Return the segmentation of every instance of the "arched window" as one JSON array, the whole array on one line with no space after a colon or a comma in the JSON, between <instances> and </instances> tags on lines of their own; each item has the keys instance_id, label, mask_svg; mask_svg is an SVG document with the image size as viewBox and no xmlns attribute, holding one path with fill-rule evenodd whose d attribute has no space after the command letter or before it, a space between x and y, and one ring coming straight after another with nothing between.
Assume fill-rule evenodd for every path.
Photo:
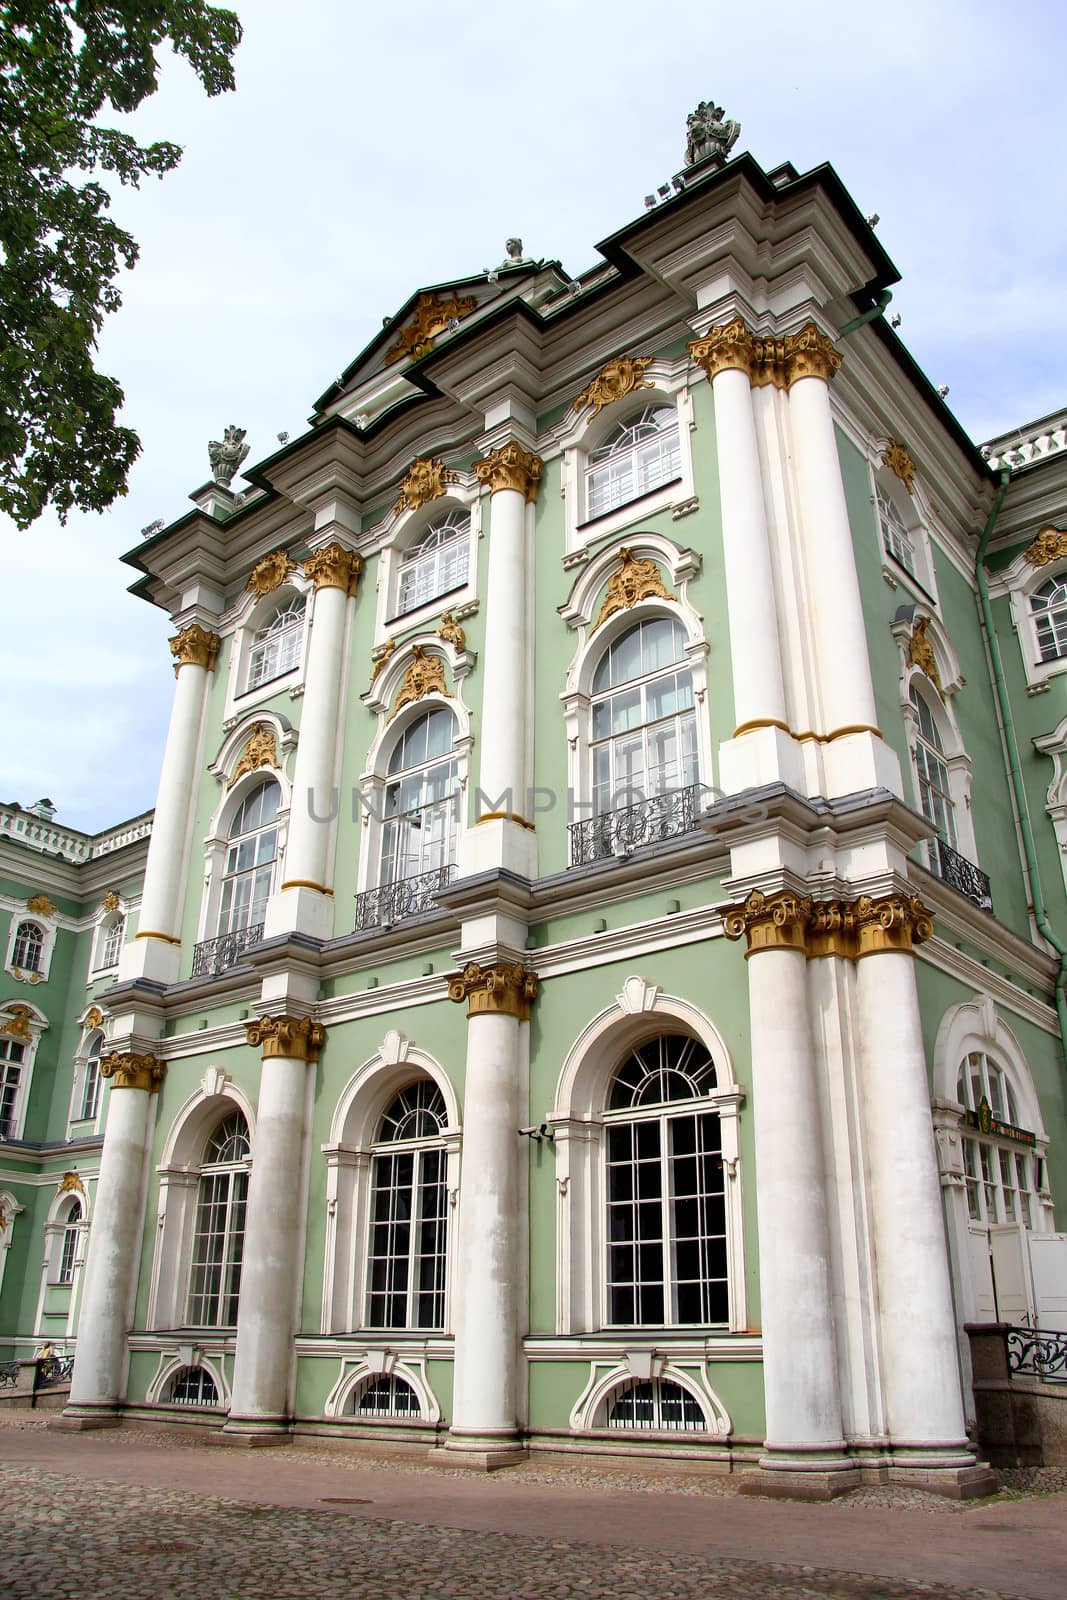
<instances>
[{"instance_id":1,"label":"arched window","mask_svg":"<svg viewBox=\"0 0 1067 1600\"><path fill-rule=\"evenodd\" d=\"M598 815L692 786L699 781L696 722L692 678L685 650L686 631L673 618L646 618L613 640L598 663L592 682L591 728L592 794L594 814Z\"/></svg>"},{"instance_id":2,"label":"arched window","mask_svg":"<svg viewBox=\"0 0 1067 1600\"><path fill-rule=\"evenodd\" d=\"M677 410L671 405L650 405L615 428L598 447L588 452L586 469L586 519L591 520L679 478L682 474Z\"/></svg>"},{"instance_id":3,"label":"arched window","mask_svg":"<svg viewBox=\"0 0 1067 1600\"><path fill-rule=\"evenodd\" d=\"M935 827L940 838L952 847L956 847L957 835L950 775L944 744L935 716L927 699L913 683L910 689L910 697L917 721L914 754L915 771L922 812Z\"/></svg>"},{"instance_id":4,"label":"arched window","mask_svg":"<svg viewBox=\"0 0 1067 1600\"><path fill-rule=\"evenodd\" d=\"M1038 1159L1032 1148L1032 1135L1019 1128L1019 1114L1010 1081L1004 1068L982 1051L971 1051L959 1068L956 1097L965 1108L965 1124L961 1131L968 1210L972 1222L984 1225L1017 1224L1029 1230L1038 1218L1037 1199L1039 1186Z\"/></svg>"},{"instance_id":5,"label":"arched window","mask_svg":"<svg viewBox=\"0 0 1067 1600\"><path fill-rule=\"evenodd\" d=\"M184 1366L177 1369L166 1384L161 1399L166 1403L188 1406L217 1406L219 1402L217 1387L211 1374L203 1367Z\"/></svg>"},{"instance_id":6,"label":"arched window","mask_svg":"<svg viewBox=\"0 0 1067 1600\"><path fill-rule=\"evenodd\" d=\"M913 576L917 576L916 554L909 531L900 512L888 494L879 487L876 491L876 502L883 546L884 550Z\"/></svg>"},{"instance_id":7,"label":"arched window","mask_svg":"<svg viewBox=\"0 0 1067 1600\"><path fill-rule=\"evenodd\" d=\"M249 654L246 689L250 690L287 673L298 665L301 656L306 606L306 598L302 595L293 595L255 632Z\"/></svg>"},{"instance_id":8,"label":"arched window","mask_svg":"<svg viewBox=\"0 0 1067 1600\"><path fill-rule=\"evenodd\" d=\"M78 1256L82 1218L82 1208L81 1203L76 1197L71 1203L64 1221L56 1275L56 1281L67 1286L73 1282L75 1264Z\"/></svg>"},{"instance_id":9,"label":"arched window","mask_svg":"<svg viewBox=\"0 0 1067 1600\"><path fill-rule=\"evenodd\" d=\"M396 614L404 615L464 585L468 576L471 519L467 511L455 507L431 522L407 551L399 567Z\"/></svg>"},{"instance_id":10,"label":"arched window","mask_svg":"<svg viewBox=\"0 0 1067 1600\"><path fill-rule=\"evenodd\" d=\"M357 1416L404 1418L421 1416L418 1396L409 1382L395 1375L370 1377L355 1388L348 1405L349 1414Z\"/></svg>"},{"instance_id":11,"label":"arched window","mask_svg":"<svg viewBox=\"0 0 1067 1600\"><path fill-rule=\"evenodd\" d=\"M208 1140L203 1155L198 1186L186 1323L193 1327L231 1327L236 1326L250 1162L250 1144L247 1124L240 1112L233 1112L219 1125Z\"/></svg>"},{"instance_id":12,"label":"arched window","mask_svg":"<svg viewBox=\"0 0 1067 1600\"><path fill-rule=\"evenodd\" d=\"M663 1034L629 1051L616 1070L610 1086L606 1113L607 1322L615 1326L711 1325L729 1322L724 1172L719 1114L698 1104L718 1086L714 1063L703 1044L686 1034Z\"/></svg>"},{"instance_id":13,"label":"arched window","mask_svg":"<svg viewBox=\"0 0 1067 1600\"><path fill-rule=\"evenodd\" d=\"M1045 662L1067 657L1067 572L1048 578L1030 597L1030 607L1036 630L1039 660Z\"/></svg>"},{"instance_id":14,"label":"arched window","mask_svg":"<svg viewBox=\"0 0 1067 1600\"><path fill-rule=\"evenodd\" d=\"M12 1037L0 1036L0 1142L17 1138L17 1128L21 1081L27 1045Z\"/></svg>"},{"instance_id":15,"label":"arched window","mask_svg":"<svg viewBox=\"0 0 1067 1600\"><path fill-rule=\"evenodd\" d=\"M613 1391L606 1401L605 1419L608 1429L629 1431L642 1430L681 1432L707 1432L707 1422L703 1409L692 1394L676 1382L666 1379L630 1380Z\"/></svg>"},{"instance_id":16,"label":"arched window","mask_svg":"<svg viewBox=\"0 0 1067 1600\"><path fill-rule=\"evenodd\" d=\"M268 779L252 790L240 805L231 823L222 884L218 932L223 935L261 928L272 887L278 850L278 830L277 821L281 792L277 782Z\"/></svg>"},{"instance_id":17,"label":"arched window","mask_svg":"<svg viewBox=\"0 0 1067 1600\"><path fill-rule=\"evenodd\" d=\"M123 943L125 920L121 914L114 917L104 930L101 946L99 966L103 969L114 967L118 962Z\"/></svg>"},{"instance_id":18,"label":"arched window","mask_svg":"<svg viewBox=\"0 0 1067 1600\"><path fill-rule=\"evenodd\" d=\"M448 1202L445 1150L442 1135L448 1117L442 1093L429 1078L418 1078L392 1098L381 1119L372 1160L366 1307L366 1321L369 1328L444 1329L447 1255Z\"/></svg>"},{"instance_id":19,"label":"arched window","mask_svg":"<svg viewBox=\"0 0 1067 1600\"><path fill-rule=\"evenodd\" d=\"M456 733L456 719L449 710L438 707L406 726L389 759L381 840L379 881L382 886L454 865L457 835L457 760L452 754Z\"/></svg>"},{"instance_id":20,"label":"arched window","mask_svg":"<svg viewBox=\"0 0 1067 1600\"><path fill-rule=\"evenodd\" d=\"M103 1045L103 1034L97 1034L91 1039L85 1064L81 1095L79 1115L81 1120L94 1120L97 1114L101 1084L100 1069L100 1062Z\"/></svg>"},{"instance_id":21,"label":"arched window","mask_svg":"<svg viewBox=\"0 0 1067 1600\"><path fill-rule=\"evenodd\" d=\"M44 931L34 922L25 921L18 925L12 950L11 965L23 971L38 972L43 971L42 960L44 941Z\"/></svg>"}]
</instances>

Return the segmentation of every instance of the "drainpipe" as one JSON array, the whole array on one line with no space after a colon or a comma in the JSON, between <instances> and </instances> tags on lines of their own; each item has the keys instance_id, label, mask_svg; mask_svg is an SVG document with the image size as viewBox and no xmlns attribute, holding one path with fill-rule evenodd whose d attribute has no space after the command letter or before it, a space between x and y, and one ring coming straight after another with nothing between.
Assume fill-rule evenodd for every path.
<instances>
[{"instance_id":1,"label":"drainpipe","mask_svg":"<svg viewBox=\"0 0 1067 1600\"><path fill-rule=\"evenodd\" d=\"M884 313L892 298L891 290L886 289L881 292L875 305L862 314L849 321L838 330L835 340L839 341Z\"/></svg>"},{"instance_id":2,"label":"drainpipe","mask_svg":"<svg viewBox=\"0 0 1067 1600\"><path fill-rule=\"evenodd\" d=\"M981 537L976 556L976 576L981 625L988 651L994 693L1000 717L1008 758L1009 776L1019 822L1025 861L1030 885L1031 907L1038 930L1059 957L1060 967L1054 992L1065 1064L1067 1068L1067 944L1056 933L1049 920L1043 892L1022 772L1020 754L1005 680L999 641L994 625L984 562L987 549L1006 494L1010 476L1009 469L1001 469L998 489Z\"/></svg>"}]
</instances>

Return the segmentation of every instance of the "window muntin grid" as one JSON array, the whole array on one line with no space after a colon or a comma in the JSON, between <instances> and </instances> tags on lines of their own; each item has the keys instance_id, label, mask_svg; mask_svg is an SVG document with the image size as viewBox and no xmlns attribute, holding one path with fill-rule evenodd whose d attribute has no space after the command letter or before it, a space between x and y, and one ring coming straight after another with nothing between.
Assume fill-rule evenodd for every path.
<instances>
[{"instance_id":1,"label":"window muntin grid","mask_svg":"<svg viewBox=\"0 0 1067 1600\"><path fill-rule=\"evenodd\" d=\"M935 827L941 838L955 849L957 841L954 811L949 772L942 740L932 711L925 698L913 684L910 691L910 698L917 720L914 760L922 812Z\"/></svg>"},{"instance_id":2,"label":"window muntin grid","mask_svg":"<svg viewBox=\"0 0 1067 1600\"><path fill-rule=\"evenodd\" d=\"M678 478L682 474L677 410L671 405L648 406L612 431L600 446L588 454L586 476L586 519L590 520L615 509Z\"/></svg>"},{"instance_id":3,"label":"window muntin grid","mask_svg":"<svg viewBox=\"0 0 1067 1600\"><path fill-rule=\"evenodd\" d=\"M909 533L897 508L887 496L878 490L876 497L879 521L883 546L886 552L913 576L917 576L915 550Z\"/></svg>"},{"instance_id":4,"label":"window muntin grid","mask_svg":"<svg viewBox=\"0 0 1067 1600\"><path fill-rule=\"evenodd\" d=\"M75 1264L77 1258L82 1210L80 1202L74 1201L65 1220L64 1231L62 1237L56 1282L65 1285L72 1284Z\"/></svg>"},{"instance_id":5,"label":"window muntin grid","mask_svg":"<svg viewBox=\"0 0 1067 1600\"><path fill-rule=\"evenodd\" d=\"M118 962L123 942L125 919L121 915L114 918L105 931L103 938L99 965L102 970L115 966Z\"/></svg>"},{"instance_id":6,"label":"window muntin grid","mask_svg":"<svg viewBox=\"0 0 1067 1600\"><path fill-rule=\"evenodd\" d=\"M455 864L456 860L458 765L451 753L456 733L456 720L450 711L436 708L407 726L392 753L388 768L380 852L379 886Z\"/></svg>"},{"instance_id":7,"label":"window muntin grid","mask_svg":"<svg viewBox=\"0 0 1067 1600\"><path fill-rule=\"evenodd\" d=\"M447 1117L443 1096L430 1079L418 1079L396 1095L383 1114L372 1162L366 1305L367 1326L375 1328L444 1329L448 1228L447 1157L441 1137Z\"/></svg>"},{"instance_id":8,"label":"window muntin grid","mask_svg":"<svg viewBox=\"0 0 1067 1600\"><path fill-rule=\"evenodd\" d=\"M41 972L44 941L44 934L41 928L32 922L21 922L17 929L13 946L11 962L12 966L24 971Z\"/></svg>"},{"instance_id":9,"label":"window muntin grid","mask_svg":"<svg viewBox=\"0 0 1067 1600\"><path fill-rule=\"evenodd\" d=\"M600 660L593 678L591 720L592 795L594 811L597 815L699 782L696 721L692 680L685 652L686 635L679 623L669 618L647 618L615 639Z\"/></svg>"},{"instance_id":10,"label":"window muntin grid","mask_svg":"<svg viewBox=\"0 0 1067 1600\"><path fill-rule=\"evenodd\" d=\"M972 1221L987 1225L1017 1222L1030 1229L1037 1215L1038 1157L1031 1151L1023 1152L1008 1141L980 1136L967 1126L961 1132L968 1211ZM1006 1071L983 1052L971 1052L961 1065L957 1080L957 1097L966 1109L977 1114L984 1097L995 1120L1019 1127L1017 1103Z\"/></svg>"},{"instance_id":11,"label":"window muntin grid","mask_svg":"<svg viewBox=\"0 0 1067 1600\"><path fill-rule=\"evenodd\" d=\"M103 1040L98 1036L91 1042L85 1065L79 1116L81 1120L91 1120L95 1118L98 1110L101 1081L100 1072L100 1062Z\"/></svg>"},{"instance_id":12,"label":"window muntin grid","mask_svg":"<svg viewBox=\"0 0 1067 1600\"><path fill-rule=\"evenodd\" d=\"M232 1327L236 1325L243 1251L250 1145L247 1126L239 1111L225 1119L210 1138L205 1149L197 1195L187 1317L189 1327Z\"/></svg>"},{"instance_id":13,"label":"window muntin grid","mask_svg":"<svg viewBox=\"0 0 1067 1600\"><path fill-rule=\"evenodd\" d=\"M612 1392L608 1399L606 1410L606 1424L609 1429L631 1431L639 1430L683 1432L707 1432L707 1422L703 1411L696 1399L680 1385L668 1379L632 1380Z\"/></svg>"},{"instance_id":14,"label":"window muntin grid","mask_svg":"<svg viewBox=\"0 0 1067 1600\"><path fill-rule=\"evenodd\" d=\"M399 569L397 615L403 615L465 584L468 576L471 525L469 513L457 508L434 520L407 551Z\"/></svg>"},{"instance_id":15,"label":"window muntin grid","mask_svg":"<svg viewBox=\"0 0 1067 1600\"><path fill-rule=\"evenodd\" d=\"M348 1409L350 1414L358 1416L393 1417L418 1417L420 1413L419 1400L414 1388L405 1380L393 1374L378 1376L366 1380L357 1387L351 1398Z\"/></svg>"},{"instance_id":16,"label":"window muntin grid","mask_svg":"<svg viewBox=\"0 0 1067 1600\"><path fill-rule=\"evenodd\" d=\"M202 1367L185 1366L179 1369L168 1382L165 1400L172 1404L192 1406L217 1406L219 1398L216 1385L210 1373Z\"/></svg>"},{"instance_id":17,"label":"window muntin grid","mask_svg":"<svg viewBox=\"0 0 1067 1600\"><path fill-rule=\"evenodd\" d=\"M1040 663L1047 662L1067 657L1067 572L1049 579L1030 596L1030 607L1035 623Z\"/></svg>"},{"instance_id":18,"label":"window muntin grid","mask_svg":"<svg viewBox=\"0 0 1067 1600\"><path fill-rule=\"evenodd\" d=\"M25 1045L12 1039L0 1037L0 1139L11 1139L14 1135L15 1116L21 1079L21 1073L25 1055Z\"/></svg>"},{"instance_id":19,"label":"window muntin grid","mask_svg":"<svg viewBox=\"0 0 1067 1600\"><path fill-rule=\"evenodd\" d=\"M680 1111L679 1103L703 1098L716 1087L715 1067L703 1046L685 1034L659 1036L631 1052L616 1073L609 1092L606 1118L607 1322L614 1326L709 1325L729 1322L725 1196L720 1119L716 1111Z\"/></svg>"},{"instance_id":20,"label":"window muntin grid","mask_svg":"<svg viewBox=\"0 0 1067 1600\"><path fill-rule=\"evenodd\" d=\"M302 651L303 631L306 608L306 596L298 595L279 608L267 622L255 632L249 655L247 679L247 689L251 690L289 672L299 664Z\"/></svg>"},{"instance_id":21,"label":"window muntin grid","mask_svg":"<svg viewBox=\"0 0 1067 1600\"><path fill-rule=\"evenodd\" d=\"M273 880L278 847L277 817L281 794L277 783L268 779L252 791L241 804L230 826L221 896L218 931L220 935L240 931L263 923Z\"/></svg>"}]
</instances>

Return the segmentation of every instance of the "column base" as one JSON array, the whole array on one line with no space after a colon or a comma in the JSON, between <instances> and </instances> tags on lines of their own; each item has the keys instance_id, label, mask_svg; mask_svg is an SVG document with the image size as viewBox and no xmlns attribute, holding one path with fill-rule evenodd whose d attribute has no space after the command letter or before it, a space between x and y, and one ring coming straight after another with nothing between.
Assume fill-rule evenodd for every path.
<instances>
[{"instance_id":1,"label":"column base","mask_svg":"<svg viewBox=\"0 0 1067 1600\"><path fill-rule=\"evenodd\" d=\"M745 1473L738 1484L741 1493L811 1501L826 1501L860 1486L862 1479L860 1470L842 1442L821 1446L783 1446L769 1451L760 1458L755 1471Z\"/></svg>"},{"instance_id":2,"label":"column base","mask_svg":"<svg viewBox=\"0 0 1067 1600\"><path fill-rule=\"evenodd\" d=\"M281 1416L261 1418L232 1418L227 1420L222 1429L209 1435L209 1442L216 1444L241 1448L273 1447L292 1444L292 1434L287 1420Z\"/></svg>"},{"instance_id":3,"label":"column base","mask_svg":"<svg viewBox=\"0 0 1067 1600\"><path fill-rule=\"evenodd\" d=\"M997 1493L999 1486L994 1472L987 1462L978 1462L972 1450L958 1446L910 1446L894 1444L889 1460L887 1478L889 1482L921 1489L959 1500L978 1498Z\"/></svg>"},{"instance_id":4,"label":"column base","mask_svg":"<svg viewBox=\"0 0 1067 1600\"><path fill-rule=\"evenodd\" d=\"M97 1429L115 1428L122 1425L121 1411L113 1405L95 1405L79 1404L66 1406L60 1415L49 1425L66 1431L87 1431Z\"/></svg>"},{"instance_id":5,"label":"column base","mask_svg":"<svg viewBox=\"0 0 1067 1600\"><path fill-rule=\"evenodd\" d=\"M528 1451L516 1434L472 1434L454 1433L448 1436L443 1446L436 1446L428 1452L430 1460L450 1467L480 1472L489 1472L528 1461Z\"/></svg>"}]
</instances>

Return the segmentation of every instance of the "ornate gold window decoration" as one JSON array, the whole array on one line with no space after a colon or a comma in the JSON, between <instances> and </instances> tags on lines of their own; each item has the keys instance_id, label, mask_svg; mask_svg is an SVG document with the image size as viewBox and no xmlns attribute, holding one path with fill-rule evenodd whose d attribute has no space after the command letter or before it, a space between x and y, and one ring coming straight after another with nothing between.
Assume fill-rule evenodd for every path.
<instances>
[{"instance_id":1,"label":"ornate gold window decoration","mask_svg":"<svg viewBox=\"0 0 1067 1600\"><path fill-rule=\"evenodd\" d=\"M99 1007L95 1006L91 1006L85 1015L83 1025L86 1029L91 1031L99 1028L103 1025L104 1018L103 1014Z\"/></svg>"},{"instance_id":2,"label":"ornate gold window decoration","mask_svg":"<svg viewBox=\"0 0 1067 1600\"><path fill-rule=\"evenodd\" d=\"M249 737L227 787L232 788L243 775L265 767L279 768L280 764L277 752L276 738L274 733L266 724L256 721L251 727Z\"/></svg>"},{"instance_id":3,"label":"ornate gold window decoration","mask_svg":"<svg viewBox=\"0 0 1067 1600\"><path fill-rule=\"evenodd\" d=\"M465 630L455 619L450 609L442 614L441 627L436 631L439 638L446 643L451 643L457 650L462 651L466 648Z\"/></svg>"},{"instance_id":4,"label":"ornate gold window decoration","mask_svg":"<svg viewBox=\"0 0 1067 1600\"><path fill-rule=\"evenodd\" d=\"M637 390L655 387L644 375L653 358L634 358L622 356L609 360L600 372L574 400L572 408L578 413L590 407L594 416L611 403Z\"/></svg>"},{"instance_id":5,"label":"ornate gold window decoration","mask_svg":"<svg viewBox=\"0 0 1067 1600\"><path fill-rule=\"evenodd\" d=\"M370 683L371 688L380 675L384 671L397 648L397 640L390 638L372 656L372 673Z\"/></svg>"},{"instance_id":6,"label":"ornate gold window decoration","mask_svg":"<svg viewBox=\"0 0 1067 1600\"><path fill-rule=\"evenodd\" d=\"M14 1038L24 1040L30 1040L32 1036L30 1027L31 1011L29 1007L19 1004L7 1006L6 1014L0 1020L0 1029Z\"/></svg>"},{"instance_id":7,"label":"ornate gold window decoration","mask_svg":"<svg viewBox=\"0 0 1067 1600\"><path fill-rule=\"evenodd\" d=\"M26 903L27 912L49 918L55 915L57 908L46 894L40 893L29 898Z\"/></svg>"},{"instance_id":8,"label":"ornate gold window decoration","mask_svg":"<svg viewBox=\"0 0 1067 1600\"><path fill-rule=\"evenodd\" d=\"M940 698L944 699L944 692L932 643L927 637L926 631L931 621L930 617L919 617L915 619L907 647L907 663L909 667L915 667L927 677L934 687Z\"/></svg>"},{"instance_id":9,"label":"ornate gold window decoration","mask_svg":"<svg viewBox=\"0 0 1067 1600\"><path fill-rule=\"evenodd\" d=\"M432 693L438 693L447 698L452 698L446 685L443 660L439 657L428 655L424 647L417 644L412 647L412 660L403 676L389 720L393 719L404 706L419 700Z\"/></svg>"},{"instance_id":10,"label":"ornate gold window decoration","mask_svg":"<svg viewBox=\"0 0 1067 1600\"><path fill-rule=\"evenodd\" d=\"M450 322L460 320L476 309L477 301L473 296L458 297L454 292L447 299L439 299L435 293L421 293L411 318L384 357L387 365L406 358L416 360L432 351L437 336L448 328Z\"/></svg>"},{"instance_id":11,"label":"ornate gold window decoration","mask_svg":"<svg viewBox=\"0 0 1067 1600\"><path fill-rule=\"evenodd\" d=\"M595 632L612 615L621 610L630 608L639 601L649 598L658 598L673 602L678 598L666 589L658 564L650 558L639 558L626 546L620 549L620 567L609 580L604 600L591 632Z\"/></svg>"},{"instance_id":12,"label":"ornate gold window decoration","mask_svg":"<svg viewBox=\"0 0 1067 1600\"><path fill-rule=\"evenodd\" d=\"M282 585L289 576L297 570L286 551L279 548L269 553L259 560L253 568L246 586L247 590L260 599L273 592Z\"/></svg>"},{"instance_id":13,"label":"ornate gold window decoration","mask_svg":"<svg viewBox=\"0 0 1067 1600\"><path fill-rule=\"evenodd\" d=\"M1067 556L1067 530L1059 530L1051 525L1045 525L1039 531L1034 541L1024 552L1024 558L1034 566L1044 566L1057 559Z\"/></svg>"},{"instance_id":14,"label":"ornate gold window decoration","mask_svg":"<svg viewBox=\"0 0 1067 1600\"><path fill-rule=\"evenodd\" d=\"M904 484L909 493L913 493L916 466L907 449L903 444L891 439L882 454L881 460L883 465L894 473Z\"/></svg>"},{"instance_id":15,"label":"ornate gold window decoration","mask_svg":"<svg viewBox=\"0 0 1067 1600\"><path fill-rule=\"evenodd\" d=\"M100 909L104 912L109 914L118 910L120 906L120 899L117 891L113 889L107 892L102 901Z\"/></svg>"},{"instance_id":16,"label":"ornate gold window decoration","mask_svg":"<svg viewBox=\"0 0 1067 1600\"><path fill-rule=\"evenodd\" d=\"M68 1192L75 1192L80 1194L84 1197L86 1193L82 1179L76 1170L71 1170L64 1173L56 1191L57 1197Z\"/></svg>"},{"instance_id":17,"label":"ornate gold window decoration","mask_svg":"<svg viewBox=\"0 0 1067 1600\"><path fill-rule=\"evenodd\" d=\"M396 516L406 510L415 510L445 494L447 486L459 482L459 475L456 471L446 468L442 460L417 457L401 485L400 494L392 509Z\"/></svg>"},{"instance_id":18,"label":"ornate gold window decoration","mask_svg":"<svg viewBox=\"0 0 1067 1600\"><path fill-rule=\"evenodd\" d=\"M169 640L171 653L174 658L175 677L183 665L194 664L208 671L213 670L221 644L220 635L208 631L194 622Z\"/></svg>"}]
</instances>

